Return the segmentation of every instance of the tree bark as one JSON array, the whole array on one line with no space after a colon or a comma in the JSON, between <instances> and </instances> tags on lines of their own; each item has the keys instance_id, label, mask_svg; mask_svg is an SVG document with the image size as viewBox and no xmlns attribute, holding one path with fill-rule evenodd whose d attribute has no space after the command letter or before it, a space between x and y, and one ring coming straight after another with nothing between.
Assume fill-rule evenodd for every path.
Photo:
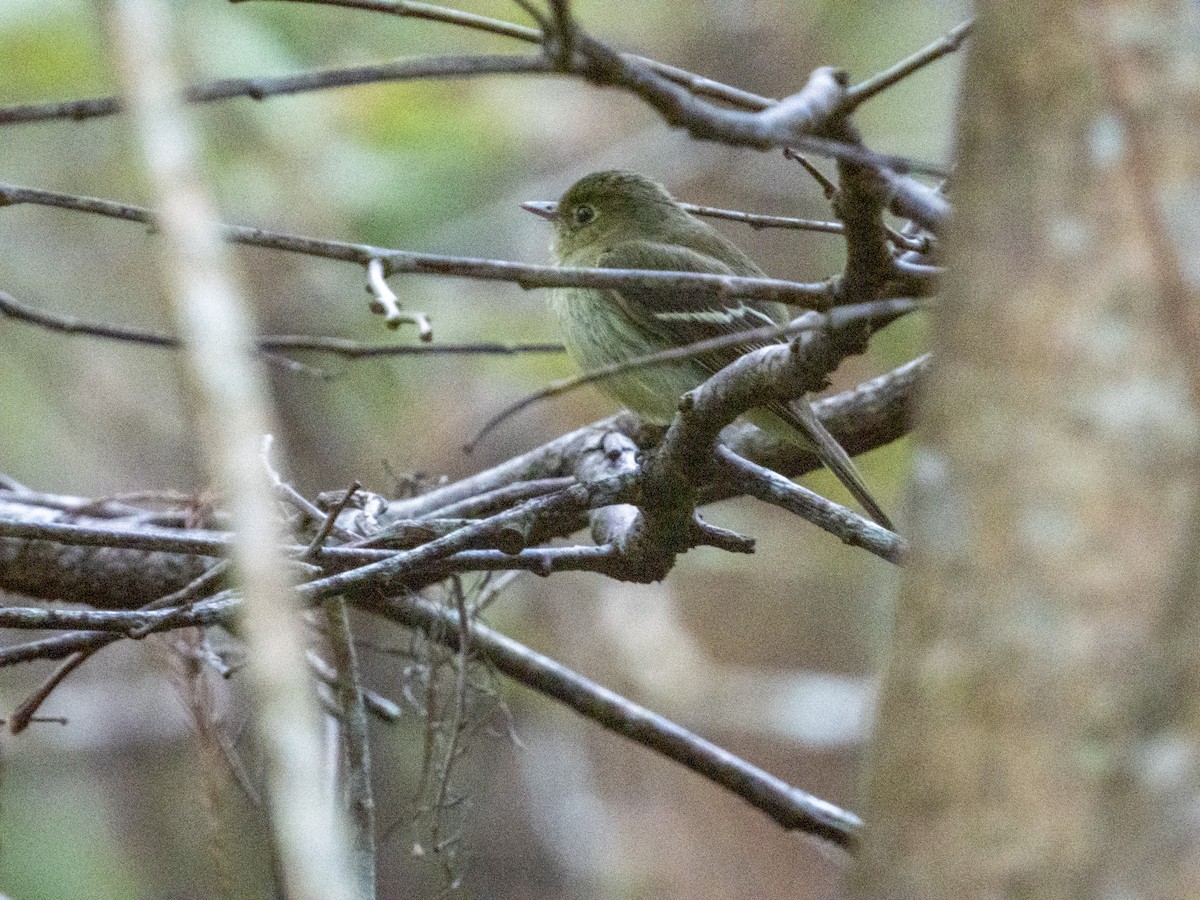
<instances>
[{"instance_id":1,"label":"tree bark","mask_svg":"<svg viewBox=\"0 0 1200 900\"><path fill-rule=\"evenodd\" d=\"M1197 9L1186 3L993 2L978 3L979 19L966 68L949 277L934 336L934 370L924 405L912 501L912 559L903 585L866 781L864 845L847 893L859 898L1177 897L1200 896L1200 615L1197 611L1197 536L1200 532L1200 469L1196 323L1200 222L1198 90L1194 52Z\"/></svg>"}]
</instances>

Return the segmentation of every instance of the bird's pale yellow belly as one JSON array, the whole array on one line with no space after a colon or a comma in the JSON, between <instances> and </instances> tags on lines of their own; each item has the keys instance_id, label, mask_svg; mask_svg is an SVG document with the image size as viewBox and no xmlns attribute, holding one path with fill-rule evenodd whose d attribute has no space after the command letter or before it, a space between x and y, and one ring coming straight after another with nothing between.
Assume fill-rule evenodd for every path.
<instances>
[{"instance_id":1,"label":"bird's pale yellow belly","mask_svg":"<svg viewBox=\"0 0 1200 900\"><path fill-rule=\"evenodd\" d=\"M560 289L552 293L551 306L560 321L560 329L569 353L584 372L646 355L664 348L651 345L605 291L585 289ZM597 382L597 386L624 405L654 421L667 422L674 416L680 396L704 381L704 370L694 362L642 368Z\"/></svg>"}]
</instances>

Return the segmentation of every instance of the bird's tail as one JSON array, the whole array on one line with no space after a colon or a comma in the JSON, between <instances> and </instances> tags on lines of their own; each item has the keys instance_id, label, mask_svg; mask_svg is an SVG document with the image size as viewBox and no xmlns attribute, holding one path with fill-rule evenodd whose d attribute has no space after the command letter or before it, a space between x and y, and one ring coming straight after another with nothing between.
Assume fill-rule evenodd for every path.
<instances>
[{"instance_id":1,"label":"bird's tail","mask_svg":"<svg viewBox=\"0 0 1200 900\"><path fill-rule=\"evenodd\" d=\"M802 399L783 407L772 406L771 411L786 421L805 438L805 442L817 455L825 466L829 468L875 522L890 530L895 530L890 519L871 494L859 470L845 450L823 425L807 400Z\"/></svg>"}]
</instances>

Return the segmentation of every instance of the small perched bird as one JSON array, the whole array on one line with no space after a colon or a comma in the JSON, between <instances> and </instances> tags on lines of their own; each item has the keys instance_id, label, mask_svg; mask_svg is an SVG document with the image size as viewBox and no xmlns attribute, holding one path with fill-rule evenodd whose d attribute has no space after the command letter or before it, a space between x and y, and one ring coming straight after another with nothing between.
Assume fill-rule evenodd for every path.
<instances>
[{"instance_id":1,"label":"small perched bird","mask_svg":"<svg viewBox=\"0 0 1200 900\"><path fill-rule=\"evenodd\" d=\"M566 191L557 204L530 202L524 208L555 223L554 253L562 266L675 271L759 277L765 274L744 252L710 226L682 209L663 186L645 177L625 171L606 171L585 176ZM782 304L722 299L710 292L561 288L553 290L551 300L569 353L583 369L588 370L724 334L788 322L787 309ZM600 386L620 402L655 422L669 422L676 412L681 396L745 353L768 342L736 346L678 363L636 369L600 382ZM813 450L877 523L892 529L889 519L871 495L852 460L816 417L807 399L788 404L772 400L746 417L776 436Z\"/></svg>"}]
</instances>

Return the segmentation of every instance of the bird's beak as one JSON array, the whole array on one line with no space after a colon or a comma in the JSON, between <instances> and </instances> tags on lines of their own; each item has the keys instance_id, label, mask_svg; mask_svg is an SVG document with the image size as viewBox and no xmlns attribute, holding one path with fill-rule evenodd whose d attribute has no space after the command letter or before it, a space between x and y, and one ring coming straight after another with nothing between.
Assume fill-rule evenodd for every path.
<instances>
[{"instance_id":1,"label":"bird's beak","mask_svg":"<svg viewBox=\"0 0 1200 900\"><path fill-rule=\"evenodd\" d=\"M551 221L555 221L557 217L557 203L553 201L529 201L521 204L523 209L547 220Z\"/></svg>"}]
</instances>

